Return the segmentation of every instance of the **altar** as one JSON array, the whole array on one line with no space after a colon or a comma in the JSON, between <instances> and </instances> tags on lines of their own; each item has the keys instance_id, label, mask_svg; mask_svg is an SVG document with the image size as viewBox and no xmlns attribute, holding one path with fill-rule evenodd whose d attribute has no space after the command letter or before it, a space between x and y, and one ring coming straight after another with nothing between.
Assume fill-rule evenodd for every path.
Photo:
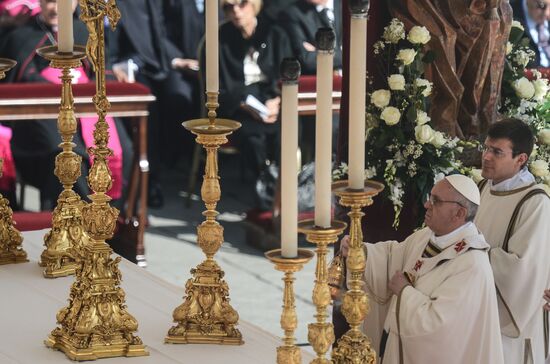
<instances>
[{"instance_id":1,"label":"altar","mask_svg":"<svg viewBox=\"0 0 550 364\"><path fill-rule=\"evenodd\" d=\"M197 363L206 364L229 363L274 363L276 359L276 347L282 343L279 338L249 323L240 320L239 325L245 344L240 346L204 345L179 345L165 344L164 339L168 330L172 325L172 310L181 303L184 289L169 283L124 259L119 264L123 279L122 286L126 294L126 303L129 310L139 322L138 336L142 339L150 354L146 357L101 359L101 363ZM30 261L26 263L0 266L0 286L2 290L2 299L0 299L0 364L40 364L72 362L63 353L49 349L43 343L47 336L56 326L56 314L67 302L70 286L74 280L73 276L54 279L46 279L42 277L42 268L38 266L37 262L43 249L43 237L47 230L23 232L24 240L23 245ZM314 357L311 353L302 351L302 363L310 362Z\"/></svg>"}]
</instances>

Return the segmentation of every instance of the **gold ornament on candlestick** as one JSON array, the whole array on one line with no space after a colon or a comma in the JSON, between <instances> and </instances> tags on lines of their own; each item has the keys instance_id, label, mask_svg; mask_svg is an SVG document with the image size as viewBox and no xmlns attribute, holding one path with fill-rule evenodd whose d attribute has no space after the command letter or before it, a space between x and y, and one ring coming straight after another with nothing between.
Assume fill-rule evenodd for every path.
<instances>
[{"instance_id":1,"label":"gold ornament on candlestick","mask_svg":"<svg viewBox=\"0 0 550 364\"><path fill-rule=\"evenodd\" d=\"M314 220L304 220L299 222L298 231L306 235L307 241L317 245L316 253L317 257L316 270L316 278L312 298L316 308L316 313L315 317L317 322L308 325L308 340L317 354L317 358L310 363L315 364L328 364L331 362L325 356L335 339L333 323L326 322L328 315L327 309L331 302L331 297L330 288L328 284L328 273L326 257L328 253L328 245L337 241L339 236L347 227L346 223L339 221L332 221L331 227L327 228L323 228L315 226Z\"/></svg>"},{"instance_id":2,"label":"gold ornament on candlestick","mask_svg":"<svg viewBox=\"0 0 550 364\"><path fill-rule=\"evenodd\" d=\"M173 318L177 325L169 329L165 342L174 344L187 343L203 343L229 345L240 345L244 343L240 332L236 327L239 317L237 311L232 308L229 302L229 287L223 279L225 274L213 258L223 243L223 227L215 220L218 213L215 209L221 197L221 192L218 173L218 148L227 142L227 136L239 128L241 124L232 120L216 118L216 110L218 106L218 92L207 92L207 100L208 118L191 120L183 123L184 127L196 135L196 141L204 147L207 153L205 171L201 192L201 196L207 209L203 214L207 219L197 227L198 244L208 258L190 271L193 276L186 283L186 295L183 303L174 310Z\"/></svg>"},{"instance_id":3,"label":"gold ornament on candlestick","mask_svg":"<svg viewBox=\"0 0 550 364\"><path fill-rule=\"evenodd\" d=\"M348 188L348 181L338 181L333 184L333 191L340 199L340 204L351 209L348 215L350 219L350 243L348 257L346 263L350 278L347 282L348 290L343 296L341 310L351 328L337 341L337 346L332 352L332 359L335 364L352 364L359 363L372 364L376 363L376 353L371 347L370 340L360 329L369 309L368 297L363 288L363 276L366 265L366 258L363 246L363 237L361 223L361 219L364 215L361 209L372 204L372 198L382 191L384 187L381 183L366 180L364 189L357 190Z\"/></svg>"},{"instance_id":4,"label":"gold ornament on candlestick","mask_svg":"<svg viewBox=\"0 0 550 364\"><path fill-rule=\"evenodd\" d=\"M275 269L285 273L283 280L285 284L283 298L283 309L280 321L285 334L283 338L283 345L277 348L277 364L301 364L301 349L295 345L294 331L297 327L298 321L295 306L295 298L293 284L295 280L294 273L299 272L307 262L309 262L314 255L312 251L305 249L298 249L298 256L295 258L284 258L281 254L281 249L276 249L265 253L266 258L275 264Z\"/></svg>"},{"instance_id":5,"label":"gold ornament on candlestick","mask_svg":"<svg viewBox=\"0 0 550 364\"><path fill-rule=\"evenodd\" d=\"M82 208L83 225L91 241L82 247L80 256L81 262L76 271L76 280L71 287L69 305L58 312L57 317L58 327L52 331L45 343L50 347L63 351L72 360L94 360L100 358L126 356L131 357L149 355L140 338L134 335L138 327L137 320L127 312L124 292L120 287L121 273L118 267L121 257L111 258L112 250L104 241L112 237L119 211L109 206L110 197L105 193L112 187L112 179L106 158L114 153L108 148L109 132L105 118L110 105L106 97L105 68L104 17L107 16L113 28L121 16L113 0L80 0L81 20L86 23L90 35L86 48L96 73L96 94L93 99L99 117L94 134L95 148L88 149L93 163L88 176L88 183L93 192L89 199L93 201Z\"/></svg>"},{"instance_id":6,"label":"gold ornament on candlestick","mask_svg":"<svg viewBox=\"0 0 550 364\"><path fill-rule=\"evenodd\" d=\"M27 255L22 246L23 239L20 232L14 227L13 216L13 212L9 205L9 201L0 194L0 265L28 262ZM14 61L9 59L0 58L0 80L5 78L5 73L18 64ZM3 159L0 158L0 178L3 173Z\"/></svg>"},{"instance_id":7,"label":"gold ornament on candlestick","mask_svg":"<svg viewBox=\"0 0 550 364\"><path fill-rule=\"evenodd\" d=\"M81 64L81 60L86 57L85 48L81 46L75 46L73 52L59 52L57 46L48 46L37 49L37 54L50 61L50 66L62 70L61 78L62 82L61 105L57 124L62 141L59 146L63 149L56 157L54 173L59 179L64 189L58 197L57 205L52 214L52 229L44 236L44 244L46 248L42 253L39 265L45 268L43 275L47 278L55 278L74 274L78 265L77 256L82 246L87 244L89 240L88 236L84 230L82 222L82 209L85 203L81 200L79 195L73 191L72 187L81 174L81 168L82 158L73 151L75 145L72 141L77 129L77 123L74 111L74 100L72 90L72 80L71 69L78 68Z\"/></svg>"}]
</instances>

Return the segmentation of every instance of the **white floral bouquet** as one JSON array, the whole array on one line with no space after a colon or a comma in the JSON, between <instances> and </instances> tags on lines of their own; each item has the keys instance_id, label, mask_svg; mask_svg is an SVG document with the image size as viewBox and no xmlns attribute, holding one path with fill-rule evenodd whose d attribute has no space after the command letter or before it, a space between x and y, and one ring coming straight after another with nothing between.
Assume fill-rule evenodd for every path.
<instances>
[{"instance_id":1,"label":"white floral bouquet","mask_svg":"<svg viewBox=\"0 0 550 364\"><path fill-rule=\"evenodd\" d=\"M539 183L543 183L550 195L550 173L549 169L550 151L550 88L548 79L542 77L541 73L535 69L529 71L532 77L526 78L526 67L534 60L535 54L529 47L529 41L524 36L524 29L521 23L514 20L506 50L506 59L501 92L501 104L500 111L503 115L520 119L529 125L536 136L536 144L529 162L529 168Z\"/></svg>"},{"instance_id":2,"label":"white floral bouquet","mask_svg":"<svg viewBox=\"0 0 550 364\"><path fill-rule=\"evenodd\" d=\"M464 168L454 153L460 153L465 143L456 138L451 138L439 131L434 130L428 115L429 97L432 91L432 83L424 78L424 65L434 60L434 52L423 50L432 36L424 26L415 26L407 33L402 22L394 18L384 29L382 39L374 44L374 52L380 60L385 74L387 87L375 90L367 95L366 176L370 179L378 180L386 185L384 192L393 205L395 211L393 226L397 228L403 205L405 193L410 193L415 203L422 206L426 196L437 181L453 171L464 172ZM346 172L345 164L335 171L334 178L341 178ZM423 208L418 208L422 212L419 218L423 219Z\"/></svg>"}]
</instances>

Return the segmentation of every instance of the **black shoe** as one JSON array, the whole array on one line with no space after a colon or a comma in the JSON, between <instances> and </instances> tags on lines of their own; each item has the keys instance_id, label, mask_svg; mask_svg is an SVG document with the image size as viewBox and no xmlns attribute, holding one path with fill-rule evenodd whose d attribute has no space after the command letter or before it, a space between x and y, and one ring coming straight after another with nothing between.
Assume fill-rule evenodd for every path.
<instances>
[{"instance_id":1,"label":"black shoe","mask_svg":"<svg viewBox=\"0 0 550 364\"><path fill-rule=\"evenodd\" d=\"M157 209L163 207L164 203L164 200L162 192L160 185L156 184L154 184L149 186L147 203L149 208Z\"/></svg>"}]
</instances>

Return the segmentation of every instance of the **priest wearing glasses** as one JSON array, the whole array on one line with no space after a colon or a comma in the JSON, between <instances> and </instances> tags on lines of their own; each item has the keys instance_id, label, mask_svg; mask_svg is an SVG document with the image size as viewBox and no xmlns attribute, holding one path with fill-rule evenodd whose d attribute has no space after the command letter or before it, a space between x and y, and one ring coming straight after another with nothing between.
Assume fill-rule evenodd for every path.
<instances>
[{"instance_id":1,"label":"priest wearing glasses","mask_svg":"<svg viewBox=\"0 0 550 364\"><path fill-rule=\"evenodd\" d=\"M504 364L498 313L496 291L488 253L489 246L473 222L480 202L480 194L476 185L470 178L460 175L450 175L436 183L424 205L426 209L425 221L426 227L412 234L403 242L391 241L364 244L367 260L364 276L366 290L370 298L371 309L365 321L365 330L384 363L485 364ZM347 256L349 248L349 236L342 240L342 255Z\"/></svg>"}]
</instances>

